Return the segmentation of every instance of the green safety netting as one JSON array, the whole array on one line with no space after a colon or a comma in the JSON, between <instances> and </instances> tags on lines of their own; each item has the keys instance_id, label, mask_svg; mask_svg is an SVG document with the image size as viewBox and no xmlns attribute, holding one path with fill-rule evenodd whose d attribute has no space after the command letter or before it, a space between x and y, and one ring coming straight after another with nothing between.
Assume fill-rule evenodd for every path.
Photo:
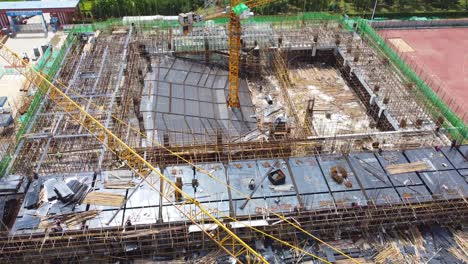
<instances>
[{"instance_id":1,"label":"green safety netting","mask_svg":"<svg viewBox=\"0 0 468 264\"><path fill-rule=\"evenodd\" d=\"M41 71L45 65L47 61L48 61L51 54L51 46L49 46L40 59L36 64L35 66L34 66L36 70Z\"/></svg>"},{"instance_id":2,"label":"green safety netting","mask_svg":"<svg viewBox=\"0 0 468 264\"><path fill-rule=\"evenodd\" d=\"M305 20L341 20L342 16L325 13L309 12L302 13L299 13L295 15L283 16L256 16L243 20L242 23L272 23L291 22ZM75 25L73 30L78 33L92 32L96 30L109 30L113 28L111 27L125 26L122 19L113 18L102 22L97 22L92 24L80 25ZM138 21L133 23L144 29L150 29L154 27L180 27L178 21L172 20L155 20L151 21ZM229 22L229 17L224 17L211 20L218 24L225 24ZM199 25L203 25L204 21L197 24Z\"/></svg>"},{"instance_id":3,"label":"green safety netting","mask_svg":"<svg viewBox=\"0 0 468 264\"><path fill-rule=\"evenodd\" d=\"M12 156L18 145L21 139L26 132L28 128L33 117L39 108L44 96L43 89L37 89L37 91L34 95L29 107L26 113L19 118L21 124L16 134L16 142L12 143L8 148L0 162L0 177L4 176L5 173L12 159ZM49 53L46 52L43 56L40 62L35 66L35 70L42 71L50 81L55 75L60 67L66 52L71 45L75 42L76 38L73 30L68 36L60 50L52 52L48 49Z\"/></svg>"},{"instance_id":4,"label":"green safety netting","mask_svg":"<svg viewBox=\"0 0 468 264\"><path fill-rule=\"evenodd\" d=\"M442 115L450 124L444 124L454 138L465 140L468 138L468 128L461 118L457 116L431 88L431 87L416 74L411 67L406 64L399 56L364 19L357 19L358 29L361 34L368 37L389 59L403 75L406 79L414 84L418 89L416 92L424 102L428 109L435 118L437 118Z\"/></svg>"},{"instance_id":5,"label":"green safety netting","mask_svg":"<svg viewBox=\"0 0 468 264\"><path fill-rule=\"evenodd\" d=\"M448 128L451 132L452 136L457 137L468 138L468 134L467 127L464 123L431 89L385 42L364 19L346 19L339 15L335 15L327 13L311 12L304 12L296 15L284 16L256 16L243 20L242 23L279 23L299 21L328 20L341 22L349 30L353 29L353 23L358 23L361 33L366 35L373 41L375 46L379 48L393 63L406 79L414 83L418 88L418 95L424 97L423 100L434 117L442 115L449 121L450 125ZM178 21L172 21L158 20L156 21L145 21L138 24L143 28L164 27L178 27ZM122 19L113 19L105 22L96 23L92 25L93 30L99 29L103 30L108 29L113 26L123 26ZM217 24L224 24L229 22L229 18L225 17L212 20ZM428 18L422 17L413 17L412 20L428 20ZM89 25L85 28L80 30L89 30ZM241 10L241 6L236 6Z\"/></svg>"},{"instance_id":6,"label":"green safety netting","mask_svg":"<svg viewBox=\"0 0 468 264\"><path fill-rule=\"evenodd\" d=\"M429 110L434 117L442 115L451 124L446 126L453 137L467 139L468 137L468 128L464 123L437 95L385 42L364 19L344 19L342 16L325 13L308 12L290 16L260 16L252 17L241 22L244 23L276 23L302 21L322 20L339 21L350 31L353 27L354 23L357 23L359 32L369 38L377 48L379 48L391 61L402 74L404 78L414 83L418 89L417 93L420 95ZM76 26L70 31L66 41L62 48L58 51L53 52L40 62L40 69L50 77L55 75L59 68L64 55L69 46L76 40L76 34L81 33L92 32L98 30L108 30L115 26L124 26L122 19L112 19L107 21L95 23L91 25L82 25ZM26 114L21 119L22 124L17 134L17 141L19 141L24 134L34 114L38 109L44 95L38 90L34 97L30 106ZM144 29L156 27L179 27L178 21L156 20L158 21L145 21L137 24ZM7 167L11 160L11 150L0 160L0 177L4 174ZM220 18L213 21L218 24L228 23L228 18ZM12 150L16 149L16 145Z\"/></svg>"}]
</instances>

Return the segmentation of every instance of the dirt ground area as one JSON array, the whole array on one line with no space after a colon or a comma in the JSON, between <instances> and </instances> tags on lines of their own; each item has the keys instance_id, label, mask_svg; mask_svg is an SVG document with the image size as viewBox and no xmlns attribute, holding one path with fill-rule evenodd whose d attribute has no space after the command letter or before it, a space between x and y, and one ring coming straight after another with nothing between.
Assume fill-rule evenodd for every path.
<instances>
[{"instance_id":1,"label":"dirt ground area","mask_svg":"<svg viewBox=\"0 0 468 264\"><path fill-rule=\"evenodd\" d=\"M322 136L331 136L337 134L344 134L359 133L371 131L371 120L366 113L365 109L361 104L359 99L346 84L337 69L330 67L320 67L314 66L295 69L289 71L291 79L295 87L289 90L293 103L302 118L305 114L309 99L314 101L312 122L316 134Z\"/></svg>"},{"instance_id":2,"label":"dirt ground area","mask_svg":"<svg viewBox=\"0 0 468 264\"><path fill-rule=\"evenodd\" d=\"M62 32L52 33L39 32L37 33L18 33L15 38L9 38L5 44L9 48L22 57L24 53L31 59L30 62L33 65L39 61L34 59L33 48L40 48L40 46L50 43L55 49L59 48L67 36ZM12 109L16 111L22 104L23 98L28 95L20 91L24 84L25 78L19 73L10 68L9 63L0 57L0 66L1 68L0 73L4 67L8 73L0 74L0 96L7 96Z\"/></svg>"},{"instance_id":3,"label":"dirt ground area","mask_svg":"<svg viewBox=\"0 0 468 264\"><path fill-rule=\"evenodd\" d=\"M295 128L303 126L306 122L306 111L310 100L314 100L312 120L312 134L319 136L333 136L339 134L350 134L377 131L372 125L373 121L368 116L364 107L361 105L360 100L347 85L336 68L328 67L323 67L319 66L305 65L306 66L288 70L292 87L286 88L291 104L285 101L285 97L278 81L275 76L270 75L266 78L266 82L259 83L248 83L252 94L252 100L257 110L258 127L261 128L273 123L279 119L283 118L287 119L290 127ZM297 118L300 124L291 115L292 111L297 113ZM271 99L271 104L267 103ZM293 107L293 111L288 108Z\"/></svg>"}]
</instances>

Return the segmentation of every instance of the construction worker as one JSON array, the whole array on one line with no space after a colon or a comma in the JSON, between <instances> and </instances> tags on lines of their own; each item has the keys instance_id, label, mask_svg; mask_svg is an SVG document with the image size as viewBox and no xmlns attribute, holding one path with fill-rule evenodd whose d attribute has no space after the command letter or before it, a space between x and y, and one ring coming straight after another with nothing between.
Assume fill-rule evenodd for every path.
<instances>
[{"instance_id":1,"label":"construction worker","mask_svg":"<svg viewBox=\"0 0 468 264\"><path fill-rule=\"evenodd\" d=\"M127 219L125 223L125 226L128 227L132 226L132 223L130 217L128 218Z\"/></svg>"},{"instance_id":2,"label":"construction worker","mask_svg":"<svg viewBox=\"0 0 468 264\"><path fill-rule=\"evenodd\" d=\"M251 179L248 186L249 190L253 190L252 191L254 190L256 186L255 181L254 179Z\"/></svg>"},{"instance_id":3,"label":"construction worker","mask_svg":"<svg viewBox=\"0 0 468 264\"><path fill-rule=\"evenodd\" d=\"M454 138L451 143L451 149L450 147L451 150L457 147L457 142Z\"/></svg>"},{"instance_id":4,"label":"construction worker","mask_svg":"<svg viewBox=\"0 0 468 264\"><path fill-rule=\"evenodd\" d=\"M63 154L59 151L57 151L56 156L59 161L61 161L63 157Z\"/></svg>"},{"instance_id":5,"label":"construction worker","mask_svg":"<svg viewBox=\"0 0 468 264\"><path fill-rule=\"evenodd\" d=\"M61 227L61 223L60 219L56 219L55 222L55 226L51 228L52 232L60 232L64 229Z\"/></svg>"},{"instance_id":6,"label":"construction worker","mask_svg":"<svg viewBox=\"0 0 468 264\"><path fill-rule=\"evenodd\" d=\"M120 151L117 149L115 149L114 152L116 156L115 165L116 167L121 168L125 166L125 162L121 159L120 155L121 155Z\"/></svg>"},{"instance_id":7,"label":"construction worker","mask_svg":"<svg viewBox=\"0 0 468 264\"><path fill-rule=\"evenodd\" d=\"M378 149L378 153L381 157L382 156L383 150L380 146Z\"/></svg>"}]
</instances>

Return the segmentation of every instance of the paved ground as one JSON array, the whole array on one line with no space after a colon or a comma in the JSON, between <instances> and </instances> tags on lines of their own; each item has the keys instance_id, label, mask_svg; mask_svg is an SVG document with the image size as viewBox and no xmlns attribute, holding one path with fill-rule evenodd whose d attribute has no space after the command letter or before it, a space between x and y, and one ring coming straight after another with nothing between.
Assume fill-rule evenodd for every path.
<instances>
[{"instance_id":1,"label":"paved ground","mask_svg":"<svg viewBox=\"0 0 468 264\"><path fill-rule=\"evenodd\" d=\"M50 31L46 34L45 32L29 33L18 33L15 38L9 38L6 43L6 46L10 48L18 54L22 56L25 52L31 60L31 64L37 63L31 59L34 57L33 48L36 47L40 49L40 46L49 43L55 34ZM25 78L17 72L16 74L10 74L0 75L0 96L8 96L10 105L15 109L20 106L20 98L25 94L19 91L22 86ZM42 18L37 16L28 20L28 24L35 24L42 23ZM9 67L9 64L4 59L0 57L0 67ZM46 15L46 20L48 23L49 19Z\"/></svg>"},{"instance_id":2,"label":"paved ground","mask_svg":"<svg viewBox=\"0 0 468 264\"><path fill-rule=\"evenodd\" d=\"M436 83L442 83L443 89L438 89L433 87L446 102L461 116L465 115L465 122L468 121L468 94L468 28L444 28L442 29L420 29L398 30L385 30L379 31L382 37L389 40L397 50L417 72L423 71L421 74L424 79L429 78Z\"/></svg>"}]
</instances>

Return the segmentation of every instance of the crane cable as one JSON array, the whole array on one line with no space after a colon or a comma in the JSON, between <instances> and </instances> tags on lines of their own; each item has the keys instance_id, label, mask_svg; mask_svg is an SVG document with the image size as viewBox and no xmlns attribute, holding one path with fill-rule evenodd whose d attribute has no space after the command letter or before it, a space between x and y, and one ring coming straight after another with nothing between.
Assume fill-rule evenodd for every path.
<instances>
[{"instance_id":1,"label":"crane cable","mask_svg":"<svg viewBox=\"0 0 468 264\"><path fill-rule=\"evenodd\" d=\"M186 159L180 155L174 152L158 142L148 138L145 134L131 126L127 123L119 118L111 114L114 119L121 124L126 126L143 137L149 141L149 143L154 144L166 150L173 155L179 158L185 162L189 165L195 167L199 171L207 175L214 180L247 199L252 201L246 194L232 186L222 181L208 171ZM289 220L285 217L275 212L270 209L266 208L268 212L274 215L315 240L325 245L336 252L355 263L359 264L360 262L343 252L337 248L322 240L316 236L305 230L295 223ZM96 104L86 98L82 97L80 98L88 102L93 106L98 107ZM59 81L57 81L61 86L66 87L64 84ZM72 90L78 97L83 96L79 94ZM98 111L103 111L102 109ZM256 203L255 201L252 203Z\"/></svg>"},{"instance_id":2,"label":"crane cable","mask_svg":"<svg viewBox=\"0 0 468 264\"><path fill-rule=\"evenodd\" d=\"M303 253L321 261L327 264L332 264L332 263L318 256L303 249L293 245L285 241L267 233L263 231L236 219L224 214L218 210L214 208L211 209L216 210L219 215L220 215L224 218L229 219L237 223L244 225L244 226L257 232L278 242L295 250ZM162 193L162 191L155 187L153 183L149 182L146 177L142 177L147 184L181 212L188 218L193 220L194 224L196 220L189 216L179 208L183 205L187 205L191 203L185 203L178 205L174 202L169 199L166 195ZM156 170L156 172L160 177L164 177L160 172ZM215 240L216 243L222 247L222 245ZM201 230L205 230L198 225ZM113 150L110 151L115 154ZM138 171L137 174L141 174Z\"/></svg>"},{"instance_id":3,"label":"crane cable","mask_svg":"<svg viewBox=\"0 0 468 264\"><path fill-rule=\"evenodd\" d=\"M124 121L119 118L115 116L111 112L111 117L118 122L123 125L127 127L146 139L151 143L156 145L168 151L170 154L179 158L188 164L194 167L199 171L207 175L211 178L216 181L239 194L245 198L251 200L246 194L238 190L234 187L220 180L210 172L195 164L169 149L163 145L149 138L143 133L139 130L133 127ZM299 226L295 223L289 220L285 217L267 208L266 208L268 212L274 215L315 240L325 245L336 252L355 263L359 264L360 262L333 246L310 233ZM105 110L100 107L90 100L72 89L68 90L68 92L74 93L77 97L89 103L98 109L98 112L102 112ZM64 88L68 87L60 81L54 81ZM46 74L42 74L49 77L51 77ZM159 175L164 177L164 175Z\"/></svg>"}]
</instances>

